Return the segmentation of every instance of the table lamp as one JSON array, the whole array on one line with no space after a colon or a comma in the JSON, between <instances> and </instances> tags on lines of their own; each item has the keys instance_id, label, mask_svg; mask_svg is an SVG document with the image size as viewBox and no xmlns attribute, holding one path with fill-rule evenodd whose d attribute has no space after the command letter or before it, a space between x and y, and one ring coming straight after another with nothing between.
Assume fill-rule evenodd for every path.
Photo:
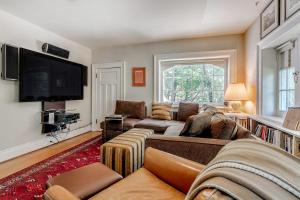
<instances>
[{"instance_id":1,"label":"table lamp","mask_svg":"<svg viewBox=\"0 0 300 200\"><path fill-rule=\"evenodd\" d=\"M230 101L230 104L233 110L231 111L239 113L240 111L241 105L241 101L249 100L248 99L248 97L246 89L244 83L233 83L229 84L226 90L224 98L225 101Z\"/></svg>"}]
</instances>

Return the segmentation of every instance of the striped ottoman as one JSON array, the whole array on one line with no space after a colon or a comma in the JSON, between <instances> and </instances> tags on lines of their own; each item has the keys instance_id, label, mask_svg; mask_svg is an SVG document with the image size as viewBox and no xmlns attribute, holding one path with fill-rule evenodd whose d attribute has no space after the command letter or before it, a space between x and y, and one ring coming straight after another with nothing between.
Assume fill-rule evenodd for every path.
<instances>
[{"instance_id":1,"label":"striped ottoman","mask_svg":"<svg viewBox=\"0 0 300 200\"><path fill-rule=\"evenodd\" d=\"M105 143L101 147L101 153L102 163L120 174L125 177L132 173L138 169L143 165L144 161L144 156L145 142L146 138L154 133L154 130L146 129L134 128L112 139Z\"/></svg>"}]
</instances>

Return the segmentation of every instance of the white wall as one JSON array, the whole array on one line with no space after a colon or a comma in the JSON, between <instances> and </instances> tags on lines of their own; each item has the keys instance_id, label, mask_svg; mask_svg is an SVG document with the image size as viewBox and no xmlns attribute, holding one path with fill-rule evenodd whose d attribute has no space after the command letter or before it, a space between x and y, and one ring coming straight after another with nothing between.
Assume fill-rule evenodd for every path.
<instances>
[{"instance_id":1,"label":"white wall","mask_svg":"<svg viewBox=\"0 0 300 200\"><path fill-rule=\"evenodd\" d=\"M257 73L257 44L260 40L260 20L258 17L257 19L246 32L245 35L245 65L246 75L245 80L246 78L246 85L250 99L250 101L246 103L245 107L247 112L251 114L257 113L256 112L256 96L257 78L258 74Z\"/></svg>"},{"instance_id":2,"label":"white wall","mask_svg":"<svg viewBox=\"0 0 300 200\"><path fill-rule=\"evenodd\" d=\"M238 81L244 81L244 40L243 35L230 35L228 36L224 36L204 38L179 40L160 42L143 44L105 48L93 50L92 61L95 64L108 63L106 62L126 61L125 82L125 98L128 100L142 100L146 101L148 108L153 100L153 65L154 67L153 59L153 55L159 54L170 53L196 52L205 51L225 50L230 49L237 49L238 63ZM146 87L132 87L131 68L141 66L146 67Z\"/></svg>"},{"instance_id":3,"label":"white wall","mask_svg":"<svg viewBox=\"0 0 300 200\"><path fill-rule=\"evenodd\" d=\"M42 139L46 136L41 134L40 116L41 106L41 102L23 103L18 103L18 82L3 81L1 78L0 83L0 151L7 148ZM36 51L41 51L41 47L42 43L47 42L70 50L70 60L76 62L89 66L89 73L90 75L91 57L91 50L81 45L46 30L12 15L0 10L0 43L6 43L30 49ZM72 128L77 128L89 125L91 122L91 83L89 82L88 87L84 87L84 100L67 102L67 109L77 108L81 115L81 121Z\"/></svg>"}]
</instances>

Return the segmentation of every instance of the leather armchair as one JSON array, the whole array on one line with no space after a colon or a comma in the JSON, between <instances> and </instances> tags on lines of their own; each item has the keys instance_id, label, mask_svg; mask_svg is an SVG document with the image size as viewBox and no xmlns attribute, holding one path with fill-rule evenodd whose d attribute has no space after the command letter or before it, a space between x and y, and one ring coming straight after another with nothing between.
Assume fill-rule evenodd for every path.
<instances>
[{"instance_id":1,"label":"leather armchair","mask_svg":"<svg viewBox=\"0 0 300 200\"><path fill-rule=\"evenodd\" d=\"M191 185L199 173L204 167L204 165L173 155L152 148L148 148L145 153L145 162L144 167L127 177L90 198L92 200L115 200L120 199L124 200L153 199L171 199L175 200L178 199L183 200ZM77 200L79 199L64 188L56 185L49 188L44 195L44 200Z\"/></svg>"}]
</instances>

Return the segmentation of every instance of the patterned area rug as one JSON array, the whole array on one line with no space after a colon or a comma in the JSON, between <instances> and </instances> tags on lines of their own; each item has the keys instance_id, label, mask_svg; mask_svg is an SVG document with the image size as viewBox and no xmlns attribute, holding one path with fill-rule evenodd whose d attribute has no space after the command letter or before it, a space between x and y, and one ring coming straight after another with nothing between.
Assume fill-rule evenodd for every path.
<instances>
[{"instance_id":1,"label":"patterned area rug","mask_svg":"<svg viewBox=\"0 0 300 200\"><path fill-rule=\"evenodd\" d=\"M100 139L101 138L97 137L76 146L63 152L53 156L47 159L9 176L0 180L0 200L35 200L37 199L41 200L42 196L46 189L45 184L50 177L55 176L67 171L87 165L96 162L100 162Z\"/></svg>"}]
</instances>

